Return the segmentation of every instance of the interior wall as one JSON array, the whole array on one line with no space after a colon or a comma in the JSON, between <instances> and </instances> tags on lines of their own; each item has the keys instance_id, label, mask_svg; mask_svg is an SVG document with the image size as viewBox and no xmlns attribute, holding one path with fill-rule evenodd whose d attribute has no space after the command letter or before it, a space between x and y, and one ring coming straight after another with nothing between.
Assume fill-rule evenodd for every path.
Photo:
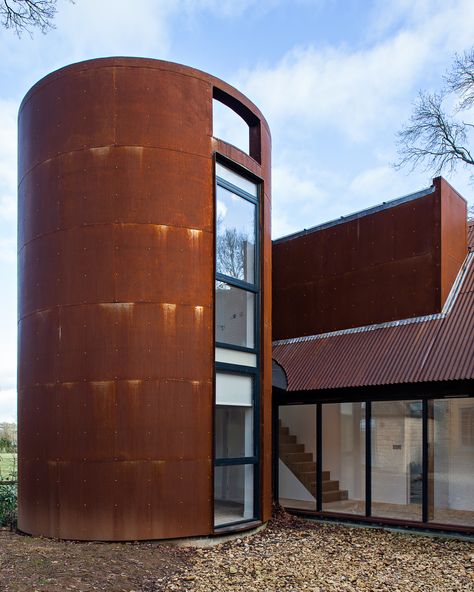
<instances>
[{"instance_id":1,"label":"interior wall","mask_svg":"<svg viewBox=\"0 0 474 592\"><path fill-rule=\"evenodd\" d=\"M301 482L288 468L279 458L278 462L279 466L279 498L282 499L303 501L316 503L315 499L308 490Z\"/></svg>"}]
</instances>

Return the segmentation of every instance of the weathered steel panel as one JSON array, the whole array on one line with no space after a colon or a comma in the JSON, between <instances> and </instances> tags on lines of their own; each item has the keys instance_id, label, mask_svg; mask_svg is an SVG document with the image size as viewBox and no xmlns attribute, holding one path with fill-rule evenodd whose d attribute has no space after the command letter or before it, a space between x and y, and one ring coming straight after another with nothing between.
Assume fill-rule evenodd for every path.
<instances>
[{"instance_id":1,"label":"weathered steel panel","mask_svg":"<svg viewBox=\"0 0 474 592\"><path fill-rule=\"evenodd\" d=\"M444 303L451 289L453 283L462 264L467 247L467 202L449 184L443 177L438 177L433 181L441 197L441 267L442 271L441 286L441 293L442 303Z\"/></svg>"},{"instance_id":2,"label":"weathered steel panel","mask_svg":"<svg viewBox=\"0 0 474 592\"><path fill-rule=\"evenodd\" d=\"M214 213L213 154L217 147L267 182L270 168L268 127L262 117L260 124L265 133L259 162L212 136L212 95L216 84L261 119L261 113L235 89L197 70L154 60L111 58L77 64L57 71L38 83L25 97L20 111L19 212L19 528L34 534L76 539L131 540L212 534L212 439L214 355ZM264 518L268 518L270 461L271 376L268 371L271 350L270 269L263 271L264 308L262 312L264 367L262 383L262 450ZM270 197L263 204L263 261L270 266Z\"/></svg>"},{"instance_id":3,"label":"weathered steel panel","mask_svg":"<svg viewBox=\"0 0 474 592\"><path fill-rule=\"evenodd\" d=\"M67 153L41 163L27 174L19 185L19 209L31 213L20 227L19 241L22 245L43 234L85 225L118 223L154 224L201 229L212 232L213 201L209 201L198 208L189 205L202 202L202 196L209 188L209 179L212 175L212 159L196 158L191 154L133 146L106 146L98 148ZM186 175L186 192L181 186ZM81 176L81 184L77 183L77 176Z\"/></svg>"},{"instance_id":4,"label":"weathered steel panel","mask_svg":"<svg viewBox=\"0 0 474 592\"><path fill-rule=\"evenodd\" d=\"M363 216L276 242L273 247L273 340L310 335L435 313L440 311L466 253L465 201L446 185L441 185L435 179L434 192Z\"/></svg>"}]
</instances>

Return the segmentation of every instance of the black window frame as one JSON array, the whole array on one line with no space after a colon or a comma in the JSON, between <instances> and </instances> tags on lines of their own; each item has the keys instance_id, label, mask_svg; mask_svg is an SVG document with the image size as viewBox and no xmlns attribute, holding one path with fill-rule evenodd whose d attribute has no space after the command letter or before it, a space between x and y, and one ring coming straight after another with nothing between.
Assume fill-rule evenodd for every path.
<instances>
[{"instance_id":1,"label":"black window frame","mask_svg":"<svg viewBox=\"0 0 474 592\"><path fill-rule=\"evenodd\" d=\"M429 420L433 418L433 405L437 400L462 399L474 399L474 394L461 393L449 395L435 394L428 396L414 392L409 396L402 395L385 398L369 398L362 396L355 396L351 399L336 397L332 400L324 399L307 400L296 403L276 402L274 406L275 420L277 426L279 414L279 408L291 405L316 404L316 510L302 510L288 506L288 510L301 514L316 515L326 519L341 519L356 522L367 522L385 524L398 524L418 529L428 529L435 530L474 533L474 527L455 524L436 522L433 518L431 511L433 502L433 493L430 487L430 454L433 443ZM398 519L374 515L372 511L372 426L373 410L371 405L375 402L387 402L390 401L402 401L417 402L416 412L421 419L422 477L422 488L421 515L419 520ZM322 430L322 408L324 404L341 403L348 403L361 402L365 403L365 453L366 457L365 472L365 516L349 513L328 511L323 509L322 500L322 459L323 453ZM274 475L274 500L279 504L278 477L278 465ZM279 439L277 431L274 436L274 461L279 459Z\"/></svg>"},{"instance_id":2,"label":"black window frame","mask_svg":"<svg viewBox=\"0 0 474 592\"><path fill-rule=\"evenodd\" d=\"M216 154L214 161L214 173L215 179L214 188L214 204L217 198L217 186L220 186L255 205L255 240L254 283L247 282L224 274L215 272L215 282L219 281L255 294L254 327L254 343L252 348L216 341L214 327L214 353L217 348L255 354L256 358L255 366L251 366L221 362L215 362L214 379L218 372L251 376L252 380L253 440L253 456L233 458L215 458L215 440L213 440L213 467L244 465L253 465L253 517L217 525L214 524L214 532L218 532L251 522L260 520L261 514L260 494L261 490L260 465L261 443L261 430L260 426L261 410L261 390L260 383L261 361L260 353L261 343L261 244L261 212L262 180L220 154ZM256 197L218 176L216 168L217 163L227 168L238 175L256 184L258 193ZM215 504L214 491L214 473L213 476L213 517ZM216 397L214 392L214 426L215 422Z\"/></svg>"}]
</instances>

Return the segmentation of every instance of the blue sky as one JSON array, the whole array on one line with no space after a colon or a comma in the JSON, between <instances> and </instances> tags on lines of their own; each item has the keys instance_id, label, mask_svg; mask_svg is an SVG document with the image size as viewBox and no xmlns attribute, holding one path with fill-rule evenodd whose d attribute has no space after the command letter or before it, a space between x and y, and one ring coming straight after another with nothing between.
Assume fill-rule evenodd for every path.
<instances>
[{"instance_id":1,"label":"blue sky","mask_svg":"<svg viewBox=\"0 0 474 592\"><path fill-rule=\"evenodd\" d=\"M408 118L419 89L438 90L455 52L461 52L473 45L474 7L473 0L222 0L76 0L75 4L59 0L56 29L44 36L39 33L19 39L10 31L0 31L0 422L16 418L16 118L20 101L31 85L51 71L74 61L112 55L132 55L170 60L202 69L238 87L259 106L271 126L273 141L273 237L277 237L430 186L432 177L426 171L395 171L391 165L396 159L395 133ZM474 188L469 179L469 170L460 168L455 174L445 177L473 204ZM222 122L222 135L235 132L232 122Z\"/></svg>"}]
</instances>

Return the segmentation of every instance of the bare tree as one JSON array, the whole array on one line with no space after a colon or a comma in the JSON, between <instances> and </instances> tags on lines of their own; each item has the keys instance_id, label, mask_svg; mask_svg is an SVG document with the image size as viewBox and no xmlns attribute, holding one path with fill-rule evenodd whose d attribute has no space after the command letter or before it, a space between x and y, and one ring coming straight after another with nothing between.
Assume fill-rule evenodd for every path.
<instances>
[{"instance_id":1,"label":"bare tree","mask_svg":"<svg viewBox=\"0 0 474 592\"><path fill-rule=\"evenodd\" d=\"M446 79L446 88L441 92L432 94L421 91L409 123L398 134L398 151L401 159L395 166L399 168L408 164L413 168L420 165L435 174L439 174L443 171L453 171L458 164L474 165L474 159L469 147L469 141L474 125L462 119L460 113L469 111L474 105L474 47L462 55L456 55L452 68ZM443 104L448 97L457 99L451 114L445 112Z\"/></svg>"},{"instance_id":2,"label":"bare tree","mask_svg":"<svg viewBox=\"0 0 474 592\"><path fill-rule=\"evenodd\" d=\"M53 20L57 11L56 5L58 0L0 0L0 13L1 23L4 28L11 29L20 37L25 31L32 35L33 29L38 28L43 34L54 28Z\"/></svg>"},{"instance_id":3,"label":"bare tree","mask_svg":"<svg viewBox=\"0 0 474 592\"><path fill-rule=\"evenodd\" d=\"M249 243L247 234L238 231L235 227L223 228L223 218L218 214L216 222L216 271L242 280L246 280L247 251Z\"/></svg>"}]
</instances>

